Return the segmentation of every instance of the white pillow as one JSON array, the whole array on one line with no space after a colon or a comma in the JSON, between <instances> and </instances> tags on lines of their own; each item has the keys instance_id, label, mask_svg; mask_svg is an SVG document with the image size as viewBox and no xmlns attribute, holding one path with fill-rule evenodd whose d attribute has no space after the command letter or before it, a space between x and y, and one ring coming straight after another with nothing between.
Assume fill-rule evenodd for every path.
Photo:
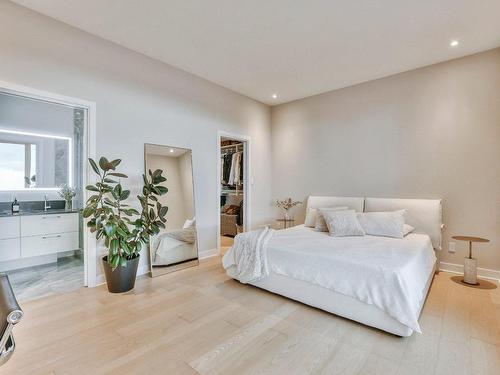
<instances>
[{"instance_id":1,"label":"white pillow","mask_svg":"<svg viewBox=\"0 0 500 375\"><path fill-rule=\"evenodd\" d=\"M366 234L376 236L380 236L398 238L403 238L405 234L404 235L405 217L404 219L405 210L397 210L399 211L385 212L371 212L359 213L358 216L359 221Z\"/></svg>"},{"instance_id":2,"label":"white pillow","mask_svg":"<svg viewBox=\"0 0 500 375\"><path fill-rule=\"evenodd\" d=\"M319 231L326 232L329 230L325 221L324 214L327 212L337 211L348 210L348 207L338 206L340 207L326 207L317 209L313 209L311 210L316 210L315 220L315 224L314 225L315 229Z\"/></svg>"},{"instance_id":3,"label":"white pillow","mask_svg":"<svg viewBox=\"0 0 500 375\"><path fill-rule=\"evenodd\" d=\"M330 211L324 213L324 217L327 224L330 235L335 237L352 236L364 236L365 233L358 220L357 213L353 210L344 210L342 211Z\"/></svg>"},{"instance_id":4,"label":"white pillow","mask_svg":"<svg viewBox=\"0 0 500 375\"><path fill-rule=\"evenodd\" d=\"M416 229L412 226L407 224L404 224L403 235L405 236L414 231Z\"/></svg>"},{"instance_id":5,"label":"white pillow","mask_svg":"<svg viewBox=\"0 0 500 375\"><path fill-rule=\"evenodd\" d=\"M311 227L311 228L315 227L317 214L317 209L315 208L311 208L313 209L308 209L307 212L304 225L307 227Z\"/></svg>"},{"instance_id":6,"label":"white pillow","mask_svg":"<svg viewBox=\"0 0 500 375\"><path fill-rule=\"evenodd\" d=\"M187 229L194 228L195 224L195 219L193 216L193 219L187 219L183 225L182 229Z\"/></svg>"}]
</instances>

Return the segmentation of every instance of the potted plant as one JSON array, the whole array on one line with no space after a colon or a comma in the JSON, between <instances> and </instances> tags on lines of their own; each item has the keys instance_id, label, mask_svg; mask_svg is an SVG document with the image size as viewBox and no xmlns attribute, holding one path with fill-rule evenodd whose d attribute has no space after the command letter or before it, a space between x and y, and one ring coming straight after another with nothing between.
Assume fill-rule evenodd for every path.
<instances>
[{"instance_id":1,"label":"potted plant","mask_svg":"<svg viewBox=\"0 0 500 375\"><path fill-rule=\"evenodd\" d=\"M109 161L102 156L97 164L93 159L88 159L93 171L99 176L99 181L94 185L88 185L85 189L93 193L87 200L82 216L88 220L87 225L95 235L97 240L103 239L108 252L103 258L103 263L108 289L111 293L119 293L128 291L134 288L140 255L143 245L149 244L150 236L158 234L161 228L165 228L166 215L169 208L160 204L158 197L167 193L168 189L160 184L167 180L162 175L162 170L148 171L148 175L143 175L143 182L142 195L137 196L142 208L141 213L124 202L130 197L130 190L125 190L116 178L128 178L125 174L117 172L116 168L121 163L120 159Z\"/></svg>"},{"instance_id":2,"label":"potted plant","mask_svg":"<svg viewBox=\"0 0 500 375\"><path fill-rule=\"evenodd\" d=\"M289 210L296 206L300 204L302 204L302 202L298 201L292 201L291 197L286 199L284 200L276 200L275 204L278 208L282 208L285 212L284 213L284 219L286 220L290 219L289 212Z\"/></svg>"},{"instance_id":3,"label":"potted plant","mask_svg":"<svg viewBox=\"0 0 500 375\"><path fill-rule=\"evenodd\" d=\"M71 211L72 209L73 198L76 196L76 189L71 187L66 184L64 184L59 187L58 195L61 197L65 200L65 206L66 210Z\"/></svg>"}]
</instances>

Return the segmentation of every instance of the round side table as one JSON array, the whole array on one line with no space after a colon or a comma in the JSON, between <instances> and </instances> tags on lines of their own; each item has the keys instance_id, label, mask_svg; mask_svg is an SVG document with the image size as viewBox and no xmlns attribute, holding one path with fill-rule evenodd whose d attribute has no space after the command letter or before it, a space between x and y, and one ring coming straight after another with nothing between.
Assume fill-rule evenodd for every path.
<instances>
[{"instance_id":1,"label":"round side table","mask_svg":"<svg viewBox=\"0 0 500 375\"><path fill-rule=\"evenodd\" d=\"M464 259L464 277L463 282L467 284L474 285L478 285L479 283L477 277L477 259L472 257L472 242L481 243L485 243L490 241L484 238L469 236L452 236L452 238L456 240L469 242L469 257Z\"/></svg>"}]
</instances>

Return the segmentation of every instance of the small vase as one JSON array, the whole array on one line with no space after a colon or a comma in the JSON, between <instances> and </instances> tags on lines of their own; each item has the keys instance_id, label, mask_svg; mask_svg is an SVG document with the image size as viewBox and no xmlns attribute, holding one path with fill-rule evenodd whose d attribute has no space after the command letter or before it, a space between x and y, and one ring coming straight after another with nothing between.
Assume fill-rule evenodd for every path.
<instances>
[{"instance_id":1,"label":"small vase","mask_svg":"<svg viewBox=\"0 0 500 375\"><path fill-rule=\"evenodd\" d=\"M290 218L288 210L285 210L284 217L285 220L289 220Z\"/></svg>"},{"instance_id":2,"label":"small vase","mask_svg":"<svg viewBox=\"0 0 500 375\"><path fill-rule=\"evenodd\" d=\"M68 199L70 200L66 200L65 207L65 208L67 211L71 211L73 206L72 203L72 199Z\"/></svg>"}]
</instances>

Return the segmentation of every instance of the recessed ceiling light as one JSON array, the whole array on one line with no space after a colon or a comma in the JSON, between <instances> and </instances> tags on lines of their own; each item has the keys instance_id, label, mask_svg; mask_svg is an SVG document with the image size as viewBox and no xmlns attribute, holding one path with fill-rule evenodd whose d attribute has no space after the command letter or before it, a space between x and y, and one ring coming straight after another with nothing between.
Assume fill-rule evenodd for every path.
<instances>
[{"instance_id":1,"label":"recessed ceiling light","mask_svg":"<svg viewBox=\"0 0 500 375\"><path fill-rule=\"evenodd\" d=\"M275 99L278 97L277 94L272 94L272 98Z\"/></svg>"},{"instance_id":2,"label":"recessed ceiling light","mask_svg":"<svg viewBox=\"0 0 500 375\"><path fill-rule=\"evenodd\" d=\"M452 40L450 43L451 48L452 47L454 47L458 46L459 42L456 40Z\"/></svg>"},{"instance_id":3,"label":"recessed ceiling light","mask_svg":"<svg viewBox=\"0 0 500 375\"><path fill-rule=\"evenodd\" d=\"M169 150L171 154L172 153L174 152L174 149L171 149Z\"/></svg>"}]
</instances>

